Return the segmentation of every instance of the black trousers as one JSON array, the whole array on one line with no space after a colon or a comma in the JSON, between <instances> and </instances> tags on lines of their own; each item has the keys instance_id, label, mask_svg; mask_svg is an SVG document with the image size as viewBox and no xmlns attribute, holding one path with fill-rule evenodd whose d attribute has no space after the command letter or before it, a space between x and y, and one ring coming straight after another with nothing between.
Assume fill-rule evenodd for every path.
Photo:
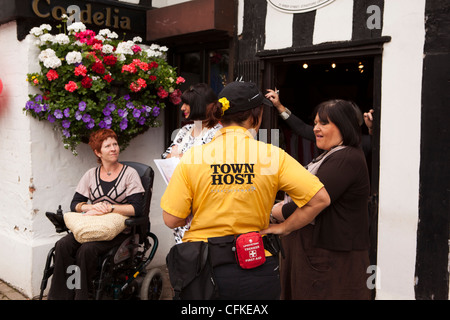
<instances>
[{"instance_id":1,"label":"black trousers","mask_svg":"<svg viewBox=\"0 0 450 320\"><path fill-rule=\"evenodd\" d=\"M99 263L99 257L105 254L114 247L120 245L129 235L121 233L117 237L110 241L102 241L90 242L82 244L76 241L72 233L71 233L58 241L55 246L55 266L52 278L51 285L48 295L48 300L87 300L89 297L89 292L92 288L92 282L96 274ZM77 266L79 269L79 279L80 289L74 288L67 283L69 279L74 273L67 270L71 266Z\"/></svg>"},{"instance_id":2,"label":"black trousers","mask_svg":"<svg viewBox=\"0 0 450 320\"><path fill-rule=\"evenodd\" d=\"M257 268L245 270L241 268L236 264L228 264L219 266L214 268L214 273L219 289L219 299L224 300L279 300L281 291L280 286L279 267L278 258L274 257L267 257L265 264Z\"/></svg>"}]
</instances>

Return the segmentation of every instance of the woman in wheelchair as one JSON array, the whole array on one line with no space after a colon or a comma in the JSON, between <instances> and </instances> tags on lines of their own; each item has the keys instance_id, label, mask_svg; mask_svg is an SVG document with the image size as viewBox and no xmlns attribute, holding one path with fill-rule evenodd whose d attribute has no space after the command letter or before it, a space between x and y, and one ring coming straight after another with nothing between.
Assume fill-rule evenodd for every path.
<instances>
[{"instance_id":1,"label":"woman in wheelchair","mask_svg":"<svg viewBox=\"0 0 450 320\"><path fill-rule=\"evenodd\" d=\"M113 212L128 216L138 216L142 215L144 189L137 171L131 167L118 162L120 150L116 133L110 129L100 129L91 135L89 143L100 165L87 171L79 182L71 204L71 211L82 212L87 215L100 215ZM110 241L98 241L82 243L78 243L71 232L55 244L55 265L50 289L48 295L48 300L66 300L77 299L84 300L88 299L98 263L98 258L114 247L119 245L129 236L123 232ZM71 274L66 271L71 264L80 267L80 288L70 289L67 285L67 279Z\"/></svg>"}]
</instances>

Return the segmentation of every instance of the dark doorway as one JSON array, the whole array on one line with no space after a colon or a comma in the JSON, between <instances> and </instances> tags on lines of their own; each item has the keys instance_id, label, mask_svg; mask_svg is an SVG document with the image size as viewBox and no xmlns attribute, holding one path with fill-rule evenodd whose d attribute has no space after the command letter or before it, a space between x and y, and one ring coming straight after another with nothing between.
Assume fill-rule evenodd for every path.
<instances>
[{"instance_id":1,"label":"dark doorway","mask_svg":"<svg viewBox=\"0 0 450 320\"><path fill-rule=\"evenodd\" d=\"M351 47L335 54L328 52L322 56L315 51L289 55L284 52L280 55L271 57L267 55L262 58L263 70L263 88L277 88L280 92L281 102L294 114L308 124L312 125L314 117L313 113L314 109L319 103L331 99L344 99L353 101L358 105L362 113L374 109L373 135L370 136L366 125L362 124L363 141L371 182L371 194L369 202L370 237L371 241L370 258L372 266L377 264L378 205L379 173L379 125L381 110L381 74L382 66L381 45L374 50L368 49L365 54L351 54ZM284 149L305 166L310 160L320 153L314 143L296 135L292 131L279 116L275 108L268 108L265 113L262 128L269 129L279 129L280 147ZM377 294L374 289L373 298Z\"/></svg>"},{"instance_id":2,"label":"dark doorway","mask_svg":"<svg viewBox=\"0 0 450 320\"><path fill-rule=\"evenodd\" d=\"M331 99L342 99L354 101L360 108L362 113L369 111L374 105L373 96L374 62L372 57L366 58L349 58L318 60L306 60L293 63L284 63L274 66L274 85L280 92L281 102L297 116L309 124L313 124L313 110L319 103ZM282 147L301 163L305 166L317 153L313 143L296 136L281 118L277 118L280 131ZM367 127L362 125L363 135L368 135ZM367 156L369 167L371 162L371 157Z\"/></svg>"}]
</instances>

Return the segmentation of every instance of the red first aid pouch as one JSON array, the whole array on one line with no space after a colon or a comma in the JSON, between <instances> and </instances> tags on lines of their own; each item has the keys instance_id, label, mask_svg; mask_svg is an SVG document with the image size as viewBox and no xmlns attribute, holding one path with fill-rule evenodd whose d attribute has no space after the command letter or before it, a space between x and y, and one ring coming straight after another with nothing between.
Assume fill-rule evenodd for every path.
<instances>
[{"instance_id":1,"label":"red first aid pouch","mask_svg":"<svg viewBox=\"0 0 450 320\"><path fill-rule=\"evenodd\" d=\"M262 236L261 236L259 232L252 232L248 233L239 235L236 239L235 246L236 250L235 252L237 261L241 268L246 269L250 269L255 268L265 263L266 259Z\"/></svg>"}]
</instances>

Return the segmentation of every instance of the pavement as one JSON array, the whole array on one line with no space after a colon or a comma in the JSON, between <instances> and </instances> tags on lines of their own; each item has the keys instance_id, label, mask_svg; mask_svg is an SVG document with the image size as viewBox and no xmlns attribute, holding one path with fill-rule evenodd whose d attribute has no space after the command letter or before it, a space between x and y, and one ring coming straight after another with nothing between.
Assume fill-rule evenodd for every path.
<instances>
[{"instance_id":1,"label":"pavement","mask_svg":"<svg viewBox=\"0 0 450 320\"><path fill-rule=\"evenodd\" d=\"M4 281L0 280L0 301L5 300L34 300L29 298L23 294L18 290ZM167 267L165 266L160 267L163 277L163 291L162 295L161 300L172 300L173 294L169 279ZM47 298L44 296L44 301ZM35 297L36 300L39 297Z\"/></svg>"}]
</instances>

